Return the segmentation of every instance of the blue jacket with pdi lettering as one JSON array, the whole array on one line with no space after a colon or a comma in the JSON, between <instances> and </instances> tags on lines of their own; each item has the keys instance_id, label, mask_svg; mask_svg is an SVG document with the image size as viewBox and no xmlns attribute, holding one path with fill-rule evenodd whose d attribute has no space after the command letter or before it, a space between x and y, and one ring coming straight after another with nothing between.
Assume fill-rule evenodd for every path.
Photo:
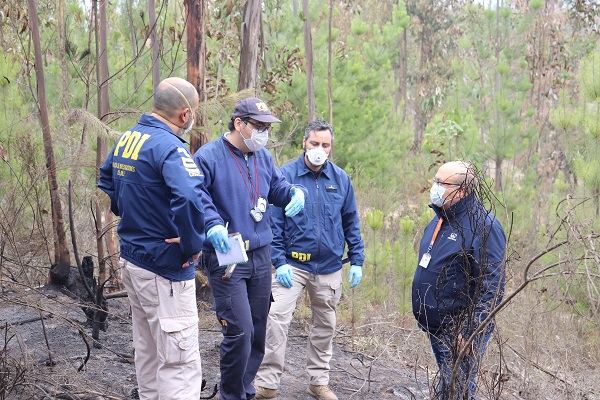
<instances>
[{"instance_id":1,"label":"blue jacket with pdi lettering","mask_svg":"<svg viewBox=\"0 0 600 400\"><path fill-rule=\"evenodd\" d=\"M120 218L118 229L120 240L121 257L140 267L171 280L180 281L194 279L194 268L181 268L183 264L193 255L200 252L204 238L204 214L201 200L202 196L201 188L203 176L193 161L182 138L178 137L165 123L150 115L144 114L135 127L121 135L100 170L98 187L109 195L111 202L111 211ZM180 237L180 244L167 244L164 239Z\"/></svg>"},{"instance_id":2,"label":"blue jacket with pdi lettering","mask_svg":"<svg viewBox=\"0 0 600 400\"><path fill-rule=\"evenodd\" d=\"M204 175L203 194L203 202L205 209L206 232L215 225L228 225L228 231L240 233L247 252L271 244L273 236L269 222L269 215L273 208L271 204L282 207L286 206L291 199L290 189L294 186L306 193L306 189L300 186L290 184L275 166L270 152L263 148L256 152L250 152L246 155L230 143L225 132L221 137L201 147L194 155L193 159ZM268 202L263 218L258 222L254 221L250 213L256 203L258 194ZM215 251L210 241L206 238L203 248L208 251Z\"/></svg>"},{"instance_id":3,"label":"blue jacket with pdi lettering","mask_svg":"<svg viewBox=\"0 0 600 400\"><path fill-rule=\"evenodd\" d=\"M282 209L275 210L272 215L272 225L274 236L272 247L272 262L275 268L287 263L314 274L330 274L342 268L342 258L346 244L348 245L348 257L352 265L362 266L364 261L364 245L360 230L360 223L353 186L347 173L336 165L328 161L323 166L320 171L316 174L306 166L303 155L280 168L287 181L305 186L308 191L304 211L291 218L286 217Z\"/></svg>"},{"instance_id":4,"label":"blue jacket with pdi lettering","mask_svg":"<svg viewBox=\"0 0 600 400\"><path fill-rule=\"evenodd\" d=\"M425 229L420 245L418 262L427 251L440 216L444 219L431 251L431 259L426 267L417 265L412 286L412 299L413 313L420 327L424 330L434 333L441 329L458 323L472 332L488 315L492 308L501 301L504 292L505 276L504 260L506 247L506 239L502 226L496 218L480 204L472 193L446 210L430 204L436 215Z\"/></svg>"}]
</instances>

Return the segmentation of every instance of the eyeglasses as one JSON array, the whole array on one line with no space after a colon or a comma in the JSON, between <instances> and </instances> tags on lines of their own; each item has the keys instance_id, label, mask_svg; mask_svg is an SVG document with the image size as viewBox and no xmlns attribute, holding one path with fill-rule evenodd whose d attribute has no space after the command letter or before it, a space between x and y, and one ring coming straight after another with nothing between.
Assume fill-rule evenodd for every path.
<instances>
[{"instance_id":1,"label":"eyeglasses","mask_svg":"<svg viewBox=\"0 0 600 400\"><path fill-rule=\"evenodd\" d=\"M434 185L435 184L451 186L462 186L462 183L443 182L437 181L437 180L434 176L433 181Z\"/></svg>"},{"instance_id":2,"label":"eyeglasses","mask_svg":"<svg viewBox=\"0 0 600 400\"><path fill-rule=\"evenodd\" d=\"M272 128L272 126L270 125L266 126L262 125L258 125L248 120L246 121L242 120L247 127L249 123L250 124L256 128L259 133L265 133L265 132L269 133Z\"/></svg>"}]
</instances>

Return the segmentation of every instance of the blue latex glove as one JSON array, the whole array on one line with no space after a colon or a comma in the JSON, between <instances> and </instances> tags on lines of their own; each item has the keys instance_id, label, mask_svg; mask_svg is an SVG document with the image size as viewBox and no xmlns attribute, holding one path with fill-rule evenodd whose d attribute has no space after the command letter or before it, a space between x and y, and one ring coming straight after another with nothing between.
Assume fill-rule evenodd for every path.
<instances>
[{"instance_id":1,"label":"blue latex glove","mask_svg":"<svg viewBox=\"0 0 600 400\"><path fill-rule=\"evenodd\" d=\"M290 289L293 285L293 267L288 264L284 264L277 268L276 269L276 276L279 283L283 286Z\"/></svg>"},{"instance_id":2,"label":"blue latex glove","mask_svg":"<svg viewBox=\"0 0 600 400\"><path fill-rule=\"evenodd\" d=\"M303 210L305 201L305 196L302 190L292 187L290 191L291 196L292 196L290 201L285 209L285 215L288 217L292 217L296 215Z\"/></svg>"},{"instance_id":3,"label":"blue latex glove","mask_svg":"<svg viewBox=\"0 0 600 400\"><path fill-rule=\"evenodd\" d=\"M226 228L222 225L216 225L209 229L207 233L207 237L210 241L215 249L216 250L222 253L227 253L231 248L231 244L228 236L228 232Z\"/></svg>"},{"instance_id":4,"label":"blue latex glove","mask_svg":"<svg viewBox=\"0 0 600 400\"><path fill-rule=\"evenodd\" d=\"M348 282L352 282L350 286L350 288L354 288L355 287L361 282L362 278L362 268L363 267L355 265L351 265L348 277Z\"/></svg>"}]
</instances>

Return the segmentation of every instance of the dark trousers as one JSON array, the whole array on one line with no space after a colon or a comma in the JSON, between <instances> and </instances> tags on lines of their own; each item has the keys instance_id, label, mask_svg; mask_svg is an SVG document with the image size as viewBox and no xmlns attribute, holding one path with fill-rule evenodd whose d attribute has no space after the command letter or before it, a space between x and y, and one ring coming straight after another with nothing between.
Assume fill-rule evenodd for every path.
<instances>
[{"instance_id":1,"label":"dark trousers","mask_svg":"<svg viewBox=\"0 0 600 400\"><path fill-rule=\"evenodd\" d=\"M252 383L264 356L266 328L271 296L271 269L270 246L264 246L248 252L248 263L238 265L230 280L222 280L224 268L218 265L216 254L212 252L204 253L204 263L215 302L214 306L217 318L222 327L223 340L220 346L220 369L221 375L220 400L241 400L252 399L256 393Z\"/></svg>"},{"instance_id":2,"label":"dark trousers","mask_svg":"<svg viewBox=\"0 0 600 400\"><path fill-rule=\"evenodd\" d=\"M429 337L434 355L439 367L438 384L432 399L446 400L477 400L476 393L477 389L476 382L478 370L494 328L493 325L485 330L474 340L470 352L465 355L461 362L460 368L455 385L455 397L450 399L450 380L452 371L458 354L458 350L456 344L456 337L447 331L440 331L435 334L429 333Z\"/></svg>"}]
</instances>

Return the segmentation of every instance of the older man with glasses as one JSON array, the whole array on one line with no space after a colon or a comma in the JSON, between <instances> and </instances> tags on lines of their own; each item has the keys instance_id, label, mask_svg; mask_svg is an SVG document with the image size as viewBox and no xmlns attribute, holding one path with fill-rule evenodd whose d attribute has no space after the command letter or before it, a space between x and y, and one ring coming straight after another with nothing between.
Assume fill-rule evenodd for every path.
<instances>
[{"instance_id":1,"label":"older man with glasses","mask_svg":"<svg viewBox=\"0 0 600 400\"><path fill-rule=\"evenodd\" d=\"M501 223L477 200L478 184L473 166L460 161L454 161L442 165L435 175L430 193L431 207L436 214L425 230L420 244L419 259L412 286L413 313L421 329L427 333L439 368L438 383L432 398L447 400L464 399L476 399L476 378L479 366L494 328L493 320L475 337L462 359L457 360L468 339L482 324L496 304L500 302L504 291L506 238ZM459 361L461 366L455 383L451 383L452 370Z\"/></svg>"}]
</instances>

